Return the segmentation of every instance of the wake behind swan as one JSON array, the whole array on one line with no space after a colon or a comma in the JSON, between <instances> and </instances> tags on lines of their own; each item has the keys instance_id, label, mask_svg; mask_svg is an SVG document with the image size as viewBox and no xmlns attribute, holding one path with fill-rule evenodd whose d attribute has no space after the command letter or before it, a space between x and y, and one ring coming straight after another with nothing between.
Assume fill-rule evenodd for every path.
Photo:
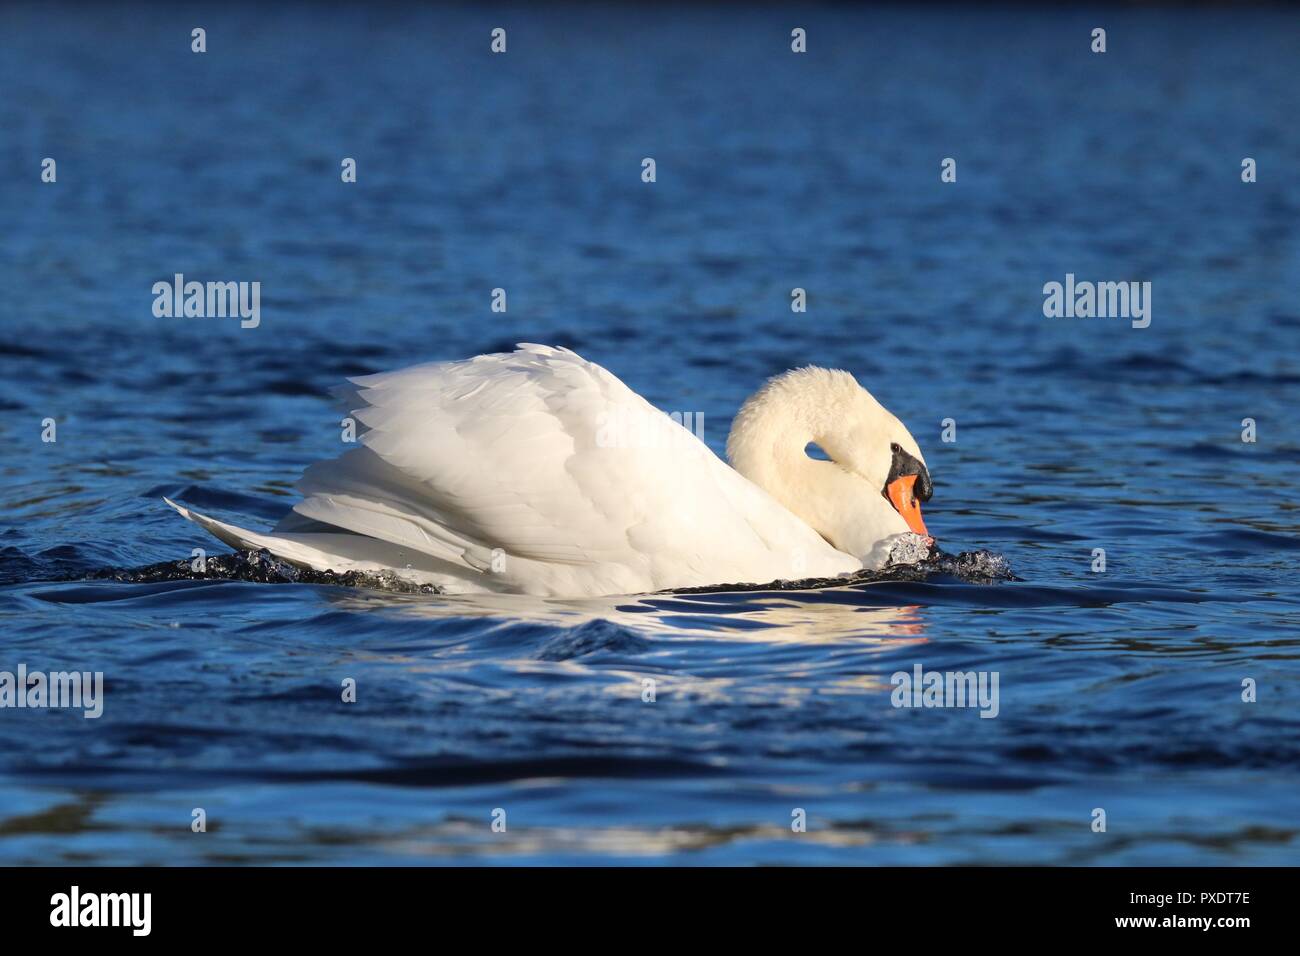
<instances>
[{"instance_id":1,"label":"wake behind swan","mask_svg":"<svg viewBox=\"0 0 1300 956\"><path fill-rule=\"evenodd\" d=\"M266 551L289 564L310 570L391 574L448 593L498 592L567 597L630 594L731 583L838 578L883 567L905 536L927 535L919 504L932 496L931 479L918 446L908 430L846 372L809 367L775 376L742 405L727 441L728 466L691 432L674 423L611 373L567 349L522 343L517 350L357 377L336 392L361 427L358 447L308 468L296 487L303 497L270 533L246 530L165 500L177 511L234 548ZM805 451L810 442L819 445L831 460L812 459Z\"/></svg>"}]
</instances>

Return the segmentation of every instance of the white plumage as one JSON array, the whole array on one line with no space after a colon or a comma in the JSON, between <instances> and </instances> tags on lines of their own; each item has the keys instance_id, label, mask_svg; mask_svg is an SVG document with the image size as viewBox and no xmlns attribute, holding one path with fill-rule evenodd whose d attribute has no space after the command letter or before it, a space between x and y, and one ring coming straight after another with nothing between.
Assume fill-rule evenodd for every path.
<instances>
[{"instance_id":1,"label":"white plumage","mask_svg":"<svg viewBox=\"0 0 1300 956\"><path fill-rule=\"evenodd\" d=\"M335 459L309 466L297 487L304 497L270 534L247 531L167 502L232 547L268 550L290 563L321 570L395 570L411 581L435 584L449 592L504 592L572 596L636 593L688 586L834 576L862 568L864 555L845 554L778 500L716 457L701 440L657 410L606 370L566 349L524 343L514 351L360 377L338 391L361 427L358 446ZM876 513L888 535L908 530L877 488L866 503L899 519ZM796 483L781 493L817 495L820 490ZM906 436L905 428L871 401Z\"/></svg>"}]
</instances>

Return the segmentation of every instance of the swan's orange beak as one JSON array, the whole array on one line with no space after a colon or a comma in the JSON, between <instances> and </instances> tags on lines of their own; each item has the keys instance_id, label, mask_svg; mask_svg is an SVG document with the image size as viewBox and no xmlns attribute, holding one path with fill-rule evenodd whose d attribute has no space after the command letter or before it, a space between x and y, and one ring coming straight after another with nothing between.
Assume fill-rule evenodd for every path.
<instances>
[{"instance_id":1,"label":"swan's orange beak","mask_svg":"<svg viewBox=\"0 0 1300 956\"><path fill-rule=\"evenodd\" d=\"M899 477L887 485L888 498L898 512L904 519L911 530L917 534L929 536L922 518L920 504L914 492L914 485L918 477L914 474Z\"/></svg>"}]
</instances>

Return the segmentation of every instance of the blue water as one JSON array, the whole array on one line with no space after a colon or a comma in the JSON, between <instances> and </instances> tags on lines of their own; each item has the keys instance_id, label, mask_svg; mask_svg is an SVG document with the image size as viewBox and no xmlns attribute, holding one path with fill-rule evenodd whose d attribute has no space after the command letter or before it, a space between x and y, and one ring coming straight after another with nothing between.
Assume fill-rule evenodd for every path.
<instances>
[{"instance_id":1,"label":"blue water","mask_svg":"<svg viewBox=\"0 0 1300 956\"><path fill-rule=\"evenodd\" d=\"M1300 24L1296 11L876 10L619 6L552 10L62 7L0 8L0 450L0 669L104 671L104 714L0 709L0 862L1294 864L1300 828L1300 540L1298 91ZM325 391L350 375L507 348L518 340L570 345L667 410L703 411L705 439L720 452L733 411L767 375L808 362L848 368L912 428L936 481L925 519L943 548L1004 554L1020 581L981 585L950 575L826 590L641 596L589 601L453 598L334 586L225 580L108 581L101 574L225 550L161 504L163 494L250 527L267 527L291 505L302 468L339 452L338 417ZM1151 280L1153 324L1044 318L1041 286L1070 272L1085 280ZM195 279L261 281L262 323L153 317L151 285L179 272ZM1001 711L892 708L890 675L922 668L998 672ZM808 28L809 54L788 52L793 25ZM487 52L493 26L508 27L508 54ZM1090 54L1088 32L1107 26L1109 52ZM958 182L939 183L939 161L958 159ZM189 52L192 27L207 29L208 53ZM340 183L342 157L358 160L358 183ZM808 313L789 311L794 286L808 289ZM1257 159L1259 182L1239 181L1244 156ZM508 313L489 311L494 287L508 290ZM57 183L39 182L45 156L57 159ZM645 156L657 159L657 183L639 180ZM340 702L343 679L357 681L357 702ZM940 441L942 419L956 420L957 442ZM40 441L44 418L57 420L57 442Z\"/></svg>"}]
</instances>

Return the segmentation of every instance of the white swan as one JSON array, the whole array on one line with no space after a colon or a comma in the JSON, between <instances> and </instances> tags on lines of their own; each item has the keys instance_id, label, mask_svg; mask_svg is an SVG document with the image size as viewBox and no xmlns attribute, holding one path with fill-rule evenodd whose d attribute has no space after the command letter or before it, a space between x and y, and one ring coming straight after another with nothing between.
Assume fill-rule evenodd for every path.
<instances>
[{"instance_id":1,"label":"white swan","mask_svg":"<svg viewBox=\"0 0 1300 956\"><path fill-rule=\"evenodd\" d=\"M919 449L906 428L846 372L809 367L770 379L739 411L727 442L728 468L699 438L653 407L605 369L564 348L522 344L514 351L360 377L336 391L363 429L357 448L308 468L296 488L305 496L270 534L246 531L167 501L181 514L236 548L265 549L291 564L321 570L395 571L408 580L436 585L448 592L508 592L571 597L637 593L683 587L834 576L883 565L898 534L926 533L917 499L929 500L932 483ZM813 441L832 459L813 459L805 451Z\"/></svg>"}]
</instances>

